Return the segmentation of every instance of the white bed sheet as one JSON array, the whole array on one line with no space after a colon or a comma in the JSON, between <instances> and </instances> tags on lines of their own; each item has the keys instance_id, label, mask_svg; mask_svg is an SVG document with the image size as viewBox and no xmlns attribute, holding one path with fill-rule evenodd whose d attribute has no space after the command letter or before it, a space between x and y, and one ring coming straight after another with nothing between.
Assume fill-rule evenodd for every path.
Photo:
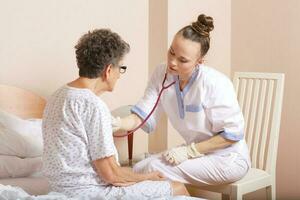
<instances>
[{"instance_id":1,"label":"white bed sheet","mask_svg":"<svg viewBox=\"0 0 300 200\"><path fill-rule=\"evenodd\" d=\"M21 188L29 194L32 195L41 195L48 194L49 190L49 186L47 181L46 178L45 178L41 176L31 176L33 177L15 178L0 179L0 184L4 185L8 185L20 187Z\"/></svg>"},{"instance_id":2,"label":"white bed sheet","mask_svg":"<svg viewBox=\"0 0 300 200\"><path fill-rule=\"evenodd\" d=\"M64 195L59 193L50 192L49 194L45 195L40 195L36 196L34 195L30 195L25 192L21 188L9 186L5 186L0 184L0 199L11 200L17 200L15 199L22 200L121 200L119 199L126 200L151 200L145 197L134 195L135 194L119 196L115 198L108 199L104 196L101 194L96 194L95 196L91 197L68 198ZM173 197L167 197L155 198L155 200L204 200L204 199L192 197L182 196L177 196Z\"/></svg>"}]
</instances>

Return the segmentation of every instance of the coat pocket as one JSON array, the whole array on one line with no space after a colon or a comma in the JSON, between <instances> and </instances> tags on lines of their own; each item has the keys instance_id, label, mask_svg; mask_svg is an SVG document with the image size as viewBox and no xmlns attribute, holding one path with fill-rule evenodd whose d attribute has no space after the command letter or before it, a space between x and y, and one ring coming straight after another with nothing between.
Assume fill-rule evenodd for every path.
<instances>
[{"instance_id":1,"label":"coat pocket","mask_svg":"<svg viewBox=\"0 0 300 200\"><path fill-rule=\"evenodd\" d=\"M189 104L191 105L186 105L185 108L186 112L199 112L203 110L203 109L202 105Z\"/></svg>"}]
</instances>

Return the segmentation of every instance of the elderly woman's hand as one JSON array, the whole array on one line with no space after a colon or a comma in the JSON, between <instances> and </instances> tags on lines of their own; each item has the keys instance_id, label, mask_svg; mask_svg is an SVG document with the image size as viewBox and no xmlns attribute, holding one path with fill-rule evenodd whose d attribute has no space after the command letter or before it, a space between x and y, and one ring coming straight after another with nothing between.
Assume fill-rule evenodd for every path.
<instances>
[{"instance_id":1,"label":"elderly woman's hand","mask_svg":"<svg viewBox=\"0 0 300 200\"><path fill-rule=\"evenodd\" d=\"M127 182L123 183L112 183L112 185L119 187L126 187L137 183L135 182Z\"/></svg>"},{"instance_id":2,"label":"elderly woman's hand","mask_svg":"<svg viewBox=\"0 0 300 200\"><path fill-rule=\"evenodd\" d=\"M201 154L196 148L194 143L191 144L186 146L183 146L177 147L167 151L164 153L163 154L164 159L171 164L176 165L177 165L189 159L204 156L204 154Z\"/></svg>"},{"instance_id":3,"label":"elderly woman's hand","mask_svg":"<svg viewBox=\"0 0 300 200\"><path fill-rule=\"evenodd\" d=\"M165 178L163 174L157 171L153 171L155 172L151 172L147 174L146 174L148 178L145 180L160 181L165 180Z\"/></svg>"}]
</instances>

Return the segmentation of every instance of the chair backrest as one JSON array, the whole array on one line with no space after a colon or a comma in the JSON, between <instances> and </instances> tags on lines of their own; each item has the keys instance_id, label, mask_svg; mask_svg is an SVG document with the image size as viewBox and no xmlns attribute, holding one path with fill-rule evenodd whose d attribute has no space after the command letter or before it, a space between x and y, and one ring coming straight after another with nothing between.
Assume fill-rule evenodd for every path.
<instances>
[{"instance_id":1,"label":"chair backrest","mask_svg":"<svg viewBox=\"0 0 300 200\"><path fill-rule=\"evenodd\" d=\"M233 80L239 103L245 118L245 138L249 148L252 162L252 167L264 170L271 174L275 174L280 124L282 103L284 84L284 74L278 73L263 73L241 72L235 72Z\"/></svg>"}]
</instances>

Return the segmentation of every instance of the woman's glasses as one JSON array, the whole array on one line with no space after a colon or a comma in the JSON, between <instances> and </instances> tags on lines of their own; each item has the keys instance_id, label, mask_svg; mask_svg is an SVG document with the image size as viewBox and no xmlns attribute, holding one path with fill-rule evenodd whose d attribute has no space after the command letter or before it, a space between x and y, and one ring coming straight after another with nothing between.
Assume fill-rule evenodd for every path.
<instances>
[{"instance_id":1,"label":"woman's glasses","mask_svg":"<svg viewBox=\"0 0 300 200\"><path fill-rule=\"evenodd\" d=\"M127 66L119 66L119 71L122 75L123 74L126 72Z\"/></svg>"}]
</instances>

